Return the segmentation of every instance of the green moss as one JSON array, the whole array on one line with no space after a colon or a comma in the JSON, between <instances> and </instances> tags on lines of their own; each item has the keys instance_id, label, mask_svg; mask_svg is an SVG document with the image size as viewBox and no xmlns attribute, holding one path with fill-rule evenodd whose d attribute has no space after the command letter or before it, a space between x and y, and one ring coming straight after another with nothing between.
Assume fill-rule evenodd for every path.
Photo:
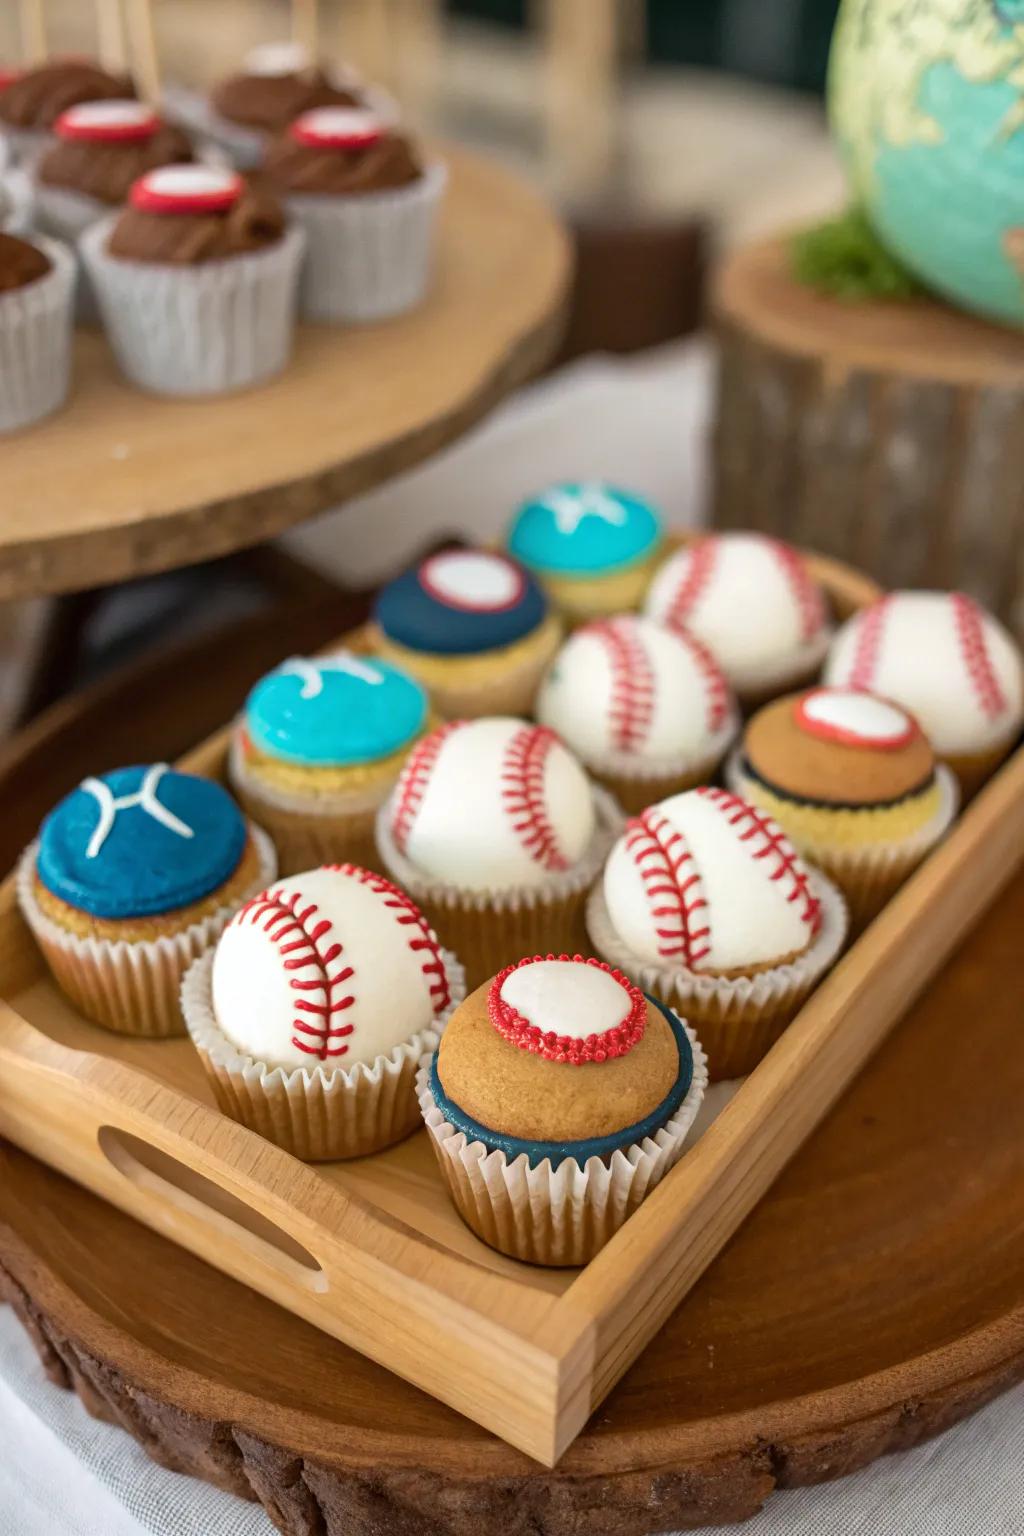
<instances>
[{"instance_id":1,"label":"green moss","mask_svg":"<svg viewBox=\"0 0 1024 1536\"><path fill-rule=\"evenodd\" d=\"M854 206L839 217L802 231L791 239L790 256L793 274L798 282L834 297L851 302L878 299L896 300L919 296L924 290L908 270L902 266L882 244L872 229L862 209Z\"/></svg>"}]
</instances>

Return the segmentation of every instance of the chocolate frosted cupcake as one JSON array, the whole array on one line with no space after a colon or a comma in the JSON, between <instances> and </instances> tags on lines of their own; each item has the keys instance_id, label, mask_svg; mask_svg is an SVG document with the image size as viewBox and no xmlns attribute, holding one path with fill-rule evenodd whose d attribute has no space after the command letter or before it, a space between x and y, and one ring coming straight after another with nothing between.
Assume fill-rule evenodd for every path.
<instances>
[{"instance_id":1,"label":"chocolate frosted cupcake","mask_svg":"<svg viewBox=\"0 0 1024 1536\"><path fill-rule=\"evenodd\" d=\"M864 927L951 826L959 798L954 775L936 763L933 748L911 715L898 705L873 695L840 688L820 688L774 701L755 714L727 771L731 786L753 804L765 809L781 826L801 854L828 874L845 894L855 930Z\"/></svg>"},{"instance_id":2,"label":"chocolate frosted cupcake","mask_svg":"<svg viewBox=\"0 0 1024 1536\"><path fill-rule=\"evenodd\" d=\"M131 77L112 74L87 59L68 58L51 60L15 75L0 92L0 131L21 161L32 160L50 144L54 127L61 114L70 108L82 103L100 100L134 98L135 92Z\"/></svg>"},{"instance_id":3,"label":"chocolate frosted cupcake","mask_svg":"<svg viewBox=\"0 0 1024 1536\"><path fill-rule=\"evenodd\" d=\"M82 237L81 250L97 296L105 326L123 372L134 382L158 394L183 395L215 394L250 387L282 371L291 353L297 285L304 244L302 231L289 226L275 198L246 184L236 173L201 165L161 167L136 181L124 212L94 224Z\"/></svg>"},{"instance_id":4,"label":"chocolate frosted cupcake","mask_svg":"<svg viewBox=\"0 0 1024 1536\"><path fill-rule=\"evenodd\" d=\"M378 863L374 833L376 813L395 785L409 750L428 727L428 700L422 686L386 661L342 652L316 659L294 657L256 684L232 739L229 771L241 803L271 832L278 849L280 868L286 874L337 859L371 867Z\"/></svg>"},{"instance_id":5,"label":"chocolate frosted cupcake","mask_svg":"<svg viewBox=\"0 0 1024 1536\"><path fill-rule=\"evenodd\" d=\"M85 781L52 811L18 867L18 894L22 912L61 988L86 1016L116 1032L155 1037L184 1033L177 994L186 968L214 942L234 911L273 878L276 868L273 847L263 831L247 823L227 792L216 783L158 765L125 768Z\"/></svg>"},{"instance_id":6,"label":"chocolate frosted cupcake","mask_svg":"<svg viewBox=\"0 0 1024 1536\"><path fill-rule=\"evenodd\" d=\"M41 158L35 170L36 200L41 222L50 234L73 242L91 223L126 202L135 181L146 172L168 164L192 162L191 143L181 129L166 123L146 104L133 100L115 99L82 103L63 112L55 122L56 140Z\"/></svg>"},{"instance_id":7,"label":"chocolate frosted cupcake","mask_svg":"<svg viewBox=\"0 0 1024 1536\"><path fill-rule=\"evenodd\" d=\"M430 275L436 217L446 180L445 168L435 161L424 166L407 138L366 110L326 107L302 114L270 148L265 167L267 178L306 233L308 254L302 285L302 310L310 319L327 321L366 321L384 319L414 307L424 296Z\"/></svg>"},{"instance_id":8,"label":"chocolate frosted cupcake","mask_svg":"<svg viewBox=\"0 0 1024 1536\"><path fill-rule=\"evenodd\" d=\"M708 1083L704 1055L694 1035L670 1009L644 996L623 974L592 958L548 954L510 964L457 1008L429 1065L422 1067L418 1082L420 1104L442 1175L461 1217L481 1239L510 1256L537 1264L583 1265L607 1242L680 1157Z\"/></svg>"},{"instance_id":9,"label":"chocolate frosted cupcake","mask_svg":"<svg viewBox=\"0 0 1024 1536\"><path fill-rule=\"evenodd\" d=\"M0 433L20 429L58 410L66 398L70 376L75 267L74 257L64 245L38 237L31 243L11 234L0 232Z\"/></svg>"}]
</instances>

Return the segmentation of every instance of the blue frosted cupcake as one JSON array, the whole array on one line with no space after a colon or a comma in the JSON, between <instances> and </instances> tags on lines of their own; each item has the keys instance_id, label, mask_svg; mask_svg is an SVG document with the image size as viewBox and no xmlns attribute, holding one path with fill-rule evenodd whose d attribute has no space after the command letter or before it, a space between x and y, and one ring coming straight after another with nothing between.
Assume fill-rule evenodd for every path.
<instances>
[{"instance_id":1,"label":"blue frosted cupcake","mask_svg":"<svg viewBox=\"0 0 1024 1536\"><path fill-rule=\"evenodd\" d=\"M554 485L522 506L513 520L507 539L508 551L542 581L557 608L573 623L607 616L638 608L663 543L662 520L654 507L640 497L597 481Z\"/></svg>"},{"instance_id":2,"label":"blue frosted cupcake","mask_svg":"<svg viewBox=\"0 0 1024 1536\"><path fill-rule=\"evenodd\" d=\"M464 1221L488 1244L513 1257L542 1264L577 1265L589 1261L679 1158L708 1083L705 1058L695 1036L669 1008L647 997L622 974L599 960L550 955L529 957L509 966L470 996L454 1013L431 1061L421 1069L418 1088L423 1115L450 1194Z\"/></svg>"},{"instance_id":3,"label":"blue frosted cupcake","mask_svg":"<svg viewBox=\"0 0 1024 1536\"><path fill-rule=\"evenodd\" d=\"M396 783L409 750L432 724L426 692L414 678L384 659L340 651L317 659L291 657L252 689L232 738L228 776L243 807L273 835L282 874L296 873L326 863L349 862L380 871L374 836L375 815Z\"/></svg>"},{"instance_id":4,"label":"blue frosted cupcake","mask_svg":"<svg viewBox=\"0 0 1024 1536\"><path fill-rule=\"evenodd\" d=\"M560 643L561 630L540 584L523 566L496 552L461 547L433 555L386 586L379 595L374 615L376 649L421 680L442 716L464 719L495 715L521 716L530 712L539 681Z\"/></svg>"},{"instance_id":5,"label":"blue frosted cupcake","mask_svg":"<svg viewBox=\"0 0 1024 1536\"><path fill-rule=\"evenodd\" d=\"M234 911L275 877L276 859L269 837L246 820L229 794L215 782L158 765L128 767L85 780L50 813L18 866L18 894L22 911L60 987L84 1015L117 1032L154 1037L185 1033L178 1000L182 976L193 960L212 946Z\"/></svg>"}]
</instances>

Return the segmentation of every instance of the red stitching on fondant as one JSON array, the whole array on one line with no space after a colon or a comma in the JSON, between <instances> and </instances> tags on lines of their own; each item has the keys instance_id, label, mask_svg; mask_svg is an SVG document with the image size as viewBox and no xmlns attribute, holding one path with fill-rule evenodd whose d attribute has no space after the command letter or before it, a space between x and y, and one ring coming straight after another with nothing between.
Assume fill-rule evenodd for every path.
<instances>
[{"instance_id":1,"label":"red stitching on fondant","mask_svg":"<svg viewBox=\"0 0 1024 1536\"><path fill-rule=\"evenodd\" d=\"M1007 709L1007 700L995 672L985 639L982 614L976 603L964 593L955 592L950 594L957 640L969 680L984 714L995 720Z\"/></svg>"},{"instance_id":2,"label":"red stitching on fondant","mask_svg":"<svg viewBox=\"0 0 1024 1536\"><path fill-rule=\"evenodd\" d=\"M863 613L859 621L852 655L848 685L857 691L871 691L880 661L883 636L891 602L891 596L885 596L878 600Z\"/></svg>"},{"instance_id":3,"label":"red stitching on fondant","mask_svg":"<svg viewBox=\"0 0 1024 1536\"><path fill-rule=\"evenodd\" d=\"M545 767L548 754L559 743L556 734L548 727L523 725L511 738L505 752L501 775L501 799L522 845L531 858L549 871L560 871L569 867L569 862L559 848L556 834L549 817L544 790Z\"/></svg>"},{"instance_id":4,"label":"red stitching on fondant","mask_svg":"<svg viewBox=\"0 0 1024 1536\"><path fill-rule=\"evenodd\" d=\"M458 720L445 723L423 738L411 751L399 777L394 793L390 831L396 847L401 853L405 853L413 825L421 807L427 786L444 744L450 735L469 722Z\"/></svg>"},{"instance_id":5,"label":"red stitching on fondant","mask_svg":"<svg viewBox=\"0 0 1024 1536\"><path fill-rule=\"evenodd\" d=\"M664 622L671 625L685 624L694 606L708 585L717 562L720 541L717 536L711 535L699 539L690 546L683 576L672 595L665 613Z\"/></svg>"},{"instance_id":6,"label":"red stitching on fondant","mask_svg":"<svg viewBox=\"0 0 1024 1536\"><path fill-rule=\"evenodd\" d=\"M768 538L765 542L780 565L789 586L799 613L801 625L801 638L805 643L814 638L821 630L825 621L825 611L822 593L810 576L803 558L795 549L781 541Z\"/></svg>"},{"instance_id":7,"label":"red stitching on fondant","mask_svg":"<svg viewBox=\"0 0 1024 1536\"><path fill-rule=\"evenodd\" d=\"M300 909L303 897L299 890L288 896L280 889L264 891L249 901L238 913L236 921L261 926L281 955L287 972L317 971L315 976L292 975L289 980L290 989L299 993L319 991L322 995L317 1001L303 996L294 1001L296 1015L311 1015L315 1023L304 1017L294 1017L292 1044L298 1049L321 1060L346 1054L349 1045L336 1043L352 1033L354 1024L333 1024L335 1016L350 1008L356 1000L353 992L336 998L334 990L353 978L354 968L348 964L332 975L330 968L344 951L338 940L321 947L321 942L332 929L330 921L323 918L311 923L318 911L318 905L312 902Z\"/></svg>"},{"instance_id":8,"label":"red stitching on fondant","mask_svg":"<svg viewBox=\"0 0 1024 1536\"><path fill-rule=\"evenodd\" d=\"M700 874L683 834L656 808L650 808L626 823L625 846L632 857L643 882L658 941L658 952L662 957L680 960L686 968L694 969L710 952L710 925L705 921L702 927L694 927L695 914L707 909Z\"/></svg>"},{"instance_id":9,"label":"red stitching on fondant","mask_svg":"<svg viewBox=\"0 0 1024 1536\"><path fill-rule=\"evenodd\" d=\"M619 618L597 622L588 629L605 649L611 672L611 695L609 701L609 720L613 747L624 752L635 752L640 749L649 731L653 718L655 699L655 675L647 651L629 618Z\"/></svg>"},{"instance_id":10,"label":"red stitching on fondant","mask_svg":"<svg viewBox=\"0 0 1024 1536\"><path fill-rule=\"evenodd\" d=\"M731 706L731 693L727 679L709 649L685 626L679 625L672 629L672 634L688 648L704 679L708 713L707 726L711 733L717 733L725 724Z\"/></svg>"},{"instance_id":11,"label":"red stitching on fondant","mask_svg":"<svg viewBox=\"0 0 1024 1536\"><path fill-rule=\"evenodd\" d=\"M602 1062L624 1056L643 1036L646 1024L647 1004L644 995L624 974L605 962L593 957L548 954L527 957L505 967L493 980L488 995L488 1016L495 1029L511 1044L552 1061L576 1065ZM545 1032L530 1022L500 995L508 976L522 967L545 960L573 963L603 970L622 986L628 997L628 1008L620 1024L606 1031L581 1038L559 1035L553 1031Z\"/></svg>"},{"instance_id":12,"label":"red stitching on fondant","mask_svg":"<svg viewBox=\"0 0 1024 1536\"><path fill-rule=\"evenodd\" d=\"M785 880L789 885L787 902L802 902L801 918L816 933L821 921L821 903L811 892L808 871L801 863L795 849L777 823L769 816L738 796L717 787L703 786L696 791L724 814L730 826L736 829L740 841L745 843L759 836L764 840L759 847L750 849L752 858L759 860L774 856L777 860L776 867L768 877L774 882Z\"/></svg>"},{"instance_id":13,"label":"red stitching on fondant","mask_svg":"<svg viewBox=\"0 0 1024 1536\"><path fill-rule=\"evenodd\" d=\"M417 936L408 938L409 947L421 960L421 970L427 981L435 1014L442 1012L451 1002L450 987L438 939L421 910L403 890L381 875L350 863L326 866L331 869L353 878L385 898L384 906L399 914L395 920L401 926L415 925Z\"/></svg>"}]
</instances>

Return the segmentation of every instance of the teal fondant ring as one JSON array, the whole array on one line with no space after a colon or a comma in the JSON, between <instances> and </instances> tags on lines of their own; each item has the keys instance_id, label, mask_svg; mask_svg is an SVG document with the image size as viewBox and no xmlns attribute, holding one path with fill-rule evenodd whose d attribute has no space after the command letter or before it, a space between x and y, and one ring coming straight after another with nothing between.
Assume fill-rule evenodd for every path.
<instances>
[{"instance_id":1,"label":"teal fondant ring","mask_svg":"<svg viewBox=\"0 0 1024 1536\"><path fill-rule=\"evenodd\" d=\"M516 514L507 540L510 553L530 569L546 574L596 578L635 565L652 554L661 540L661 518L652 506L638 496L596 481L556 485L524 504Z\"/></svg>"},{"instance_id":2,"label":"teal fondant ring","mask_svg":"<svg viewBox=\"0 0 1024 1536\"><path fill-rule=\"evenodd\" d=\"M255 685L246 703L246 729L254 746L269 757L302 766L353 766L379 761L408 746L423 729L428 715L427 695L420 685L403 671L384 660L341 652L318 659L291 658Z\"/></svg>"}]
</instances>

